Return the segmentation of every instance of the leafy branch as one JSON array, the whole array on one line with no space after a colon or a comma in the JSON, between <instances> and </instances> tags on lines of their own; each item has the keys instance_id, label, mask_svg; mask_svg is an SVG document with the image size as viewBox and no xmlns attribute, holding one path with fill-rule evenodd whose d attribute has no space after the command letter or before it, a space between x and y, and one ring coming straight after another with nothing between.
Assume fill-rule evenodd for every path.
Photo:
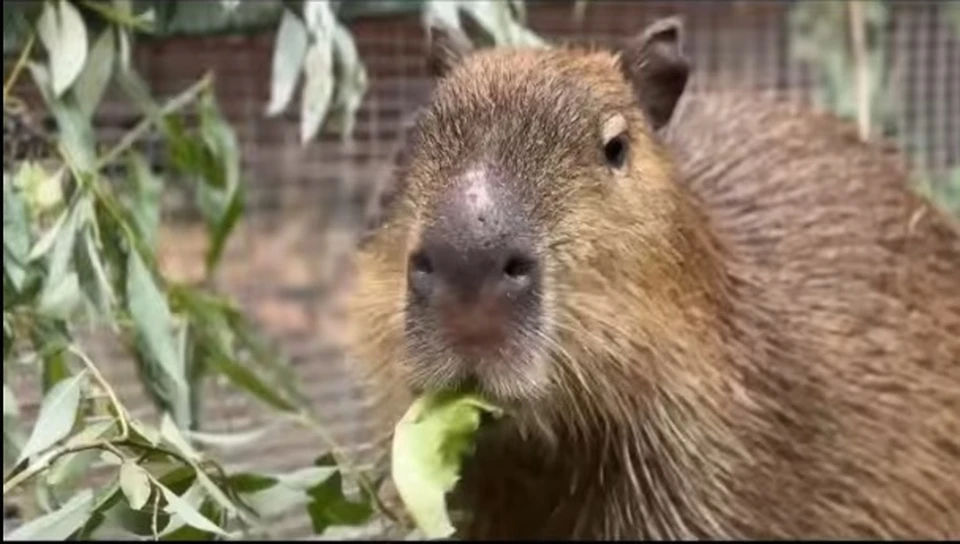
<instances>
[{"instance_id":1,"label":"leafy branch","mask_svg":"<svg viewBox=\"0 0 960 544\"><path fill-rule=\"evenodd\" d=\"M171 282L160 272L155 255L164 178L187 180L206 225L210 242L205 261L208 279L216 272L227 240L243 213L243 188L237 138L216 105L213 76L209 74L166 103L157 103L128 60L133 31L144 19L128 10L128 3L45 1L29 24L41 50L29 39L4 84L5 118L24 113L25 105L15 97L22 74L29 74L57 128L37 152L5 160L3 191L4 216L3 307L4 337L4 500L23 495L27 483L34 483L38 514L6 537L13 539L88 539L114 535L161 539L235 536L263 529L269 518L303 508L319 534L332 525L365 523L374 515L375 490L361 474L364 492L359 502L343 494L339 460L324 454L312 466L290 474L230 473L198 445L242 445L263 436L265 430L242 437L199 432L200 391L209 376L219 375L272 410L276 417L319 429L287 366L243 312L206 282L199 286ZM138 365L144 386L161 414L159 427L132 416L103 374L100 363L88 357L76 332L87 329L112 333L123 341ZM144 118L103 153L96 139L92 119L109 85L116 84ZM15 389L6 380L25 370L41 377L44 397L30 433L22 433ZM158 173L141 151L144 138L157 135L164 145L170 170ZM97 489L90 474L102 474L110 483ZM101 29L91 41L91 28Z\"/></svg>"},{"instance_id":2,"label":"leafy branch","mask_svg":"<svg viewBox=\"0 0 960 544\"><path fill-rule=\"evenodd\" d=\"M325 124L348 138L353 132L355 117L368 86L368 77L352 37L346 28L336 17L335 10L344 4L325 0L305 2L299 12L287 6L283 9L274 47L270 99L266 111L268 116L276 116L288 108L302 73L304 81L301 93L300 134L302 143L310 142ZM520 22L524 15L523 2L507 2L487 0L456 1L452 0L434 0L422 2L424 25L439 22L457 28L461 27L464 15L476 23L492 42L499 45L544 45L543 41ZM351 2L352 7L361 6L366 2Z\"/></svg>"},{"instance_id":3,"label":"leafy branch","mask_svg":"<svg viewBox=\"0 0 960 544\"><path fill-rule=\"evenodd\" d=\"M215 76L208 74L168 101L159 104L130 62L133 41L141 33L152 34L174 14L201 8L228 18L247 13L255 3L118 0L49 0L6 6L4 21L26 36L3 86L5 119L3 312L4 352L4 499L26 499L27 484L33 484L33 513L28 521L6 537L13 539L89 539L118 536L159 539L234 537L264 531L273 517L300 509L308 514L318 535L332 526L365 524L378 513L395 522L401 519L378 499L378 481L359 471L310 410L287 364L244 313L213 286L225 245L244 212L245 203L238 141L215 101ZM346 3L322 1L303 3L262 2L278 6L279 24L268 115L278 115L289 105L302 71L301 138L307 144L325 125L349 136L367 85L367 76L350 33L337 18ZM162 274L156 256L161 197L169 181L186 182L205 224L209 242L205 258L206 279L198 285L173 282ZM312 465L287 474L227 471L206 447L238 447L260 440L279 424L291 424L315 433L329 454L320 455ZM110 332L124 343L136 364L144 388L161 416L157 425L132 416L102 371L102 363L86 355L78 331ZM465 14L496 44L543 44L523 23L523 2L421 2L425 23L437 20L459 27ZM214 375L268 407L278 424L232 436L201 432L202 387ZM100 101L113 85L142 113L142 119L104 152L97 140L93 123ZM57 130L42 134L7 156L7 141L21 138L29 124L26 103L15 95L28 74ZM12 376L23 371L40 377L42 392L41 408L28 434L23 431ZM163 170L141 152L145 138L158 138L164 150ZM349 475L360 487L359 499L345 496L341 478ZM7 134L8 119L21 128ZM105 486L94 486L97 476L108 479Z\"/></svg>"}]
</instances>

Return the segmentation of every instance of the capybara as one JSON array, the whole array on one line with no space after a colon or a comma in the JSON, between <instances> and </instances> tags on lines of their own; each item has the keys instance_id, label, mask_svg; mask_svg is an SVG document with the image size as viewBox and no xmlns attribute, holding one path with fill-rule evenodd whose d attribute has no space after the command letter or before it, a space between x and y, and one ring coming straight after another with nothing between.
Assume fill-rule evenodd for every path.
<instances>
[{"instance_id":1,"label":"capybara","mask_svg":"<svg viewBox=\"0 0 960 544\"><path fill-rule=\"evenodd\" d=\"M953 220L910 190L905 162L886 144L860 141L853 126L830 115L748 92L685 93L692 68L684 52L681 20L657 20L618 47L475 48L456 30L434 29L429 63L436 83L398 169L396 192L377 227L359 249L350 295L348 352L385 398L386 423L395 423L415 393L442 390L473 391L506 408L507 415L483 427L452 501L470 513L457 530L461 538L645 539L730 538L960 538L960 231Z\"/></svg>"}]
</instances>

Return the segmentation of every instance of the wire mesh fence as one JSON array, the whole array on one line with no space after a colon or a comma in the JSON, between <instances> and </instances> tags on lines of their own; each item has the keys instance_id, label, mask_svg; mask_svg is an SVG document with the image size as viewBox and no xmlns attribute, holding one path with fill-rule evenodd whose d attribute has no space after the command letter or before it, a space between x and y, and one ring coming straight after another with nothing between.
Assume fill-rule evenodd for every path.
<instances>
[{"instance_id":1,"label":"wire mesh fence","mask_svg":"<svg viewBox=\"0 0 960 544\"><path fill-rule=\"evenodd\" d=\"M423 62L425 36L418 14L360 19L349 23L371 82L350 140L327 135L305 148L300 145L296 114L266 118L273 34L237 37L179 38L139 44L135 60L158 96L176 93L209 70L215 72L220 106L233 123L241 143L248 197L247 211L216 280L257 318L292 360L302 387L326 422L333 440L353 451L361 466L374 460L368 412L374 399L366 395L342 355L340 347L342 272L351 250L352 234L362 223L362 210L374 186L390 172L390 157L412 112L429 98L430 85ZM655 17L681 13L686 18L688 47L696 68L693 91L703 90L710 81L732 81L743 87L809 101L823 77L812 66L792 56L788 31L791 2L596 2L590 2L581 19L575 17L571 2L528 2L528 24L545 38L610 44L631 34ZM945 2L902 1L891 4L887 57L898 95L892 104L895 139L907 152L918 175L940 179L960 165L960 37L944 15ZM175 279L200 279L205 241L201 220L184 212L175 192L171 194L159 253L163 268ZM308 464L327 447L318 437L280 430L242 451L227 452L225 462L282 470ZM214 383L205 397L203 421L210 431L243 430L262 424L256 405ZM140 387L135 368L118 347L102 342L93 357L110 362L106 373L127 405L144 415L152 413L151 403ZM137 118L124 100L108 98L96 117L101 137L108 139ZM300 538L310 534L308 519L302 515L275 525L269 537ZM39 400L31 386L20 395L28 422Z\"/></svg>"}]
</instances>

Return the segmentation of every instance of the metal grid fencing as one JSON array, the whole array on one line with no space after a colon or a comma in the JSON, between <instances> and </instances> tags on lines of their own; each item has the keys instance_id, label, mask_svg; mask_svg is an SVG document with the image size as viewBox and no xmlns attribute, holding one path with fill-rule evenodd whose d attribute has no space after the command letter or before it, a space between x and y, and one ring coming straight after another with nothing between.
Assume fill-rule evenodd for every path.
<instances>
[{"instance_id":1,"label":"metal grid fencing","mask_svg":"<svg viewBox=\"0 0 960 544\"><path fill-rule=\"evenodd\" d=\"M305 149L299 143L297 114L266 118L273 35L206 38L179 38L138 45L135 61L159 97L178 92L211 68L215 72L221 108L233 123L241 143L249 209L225 256L218 283L241 301L291 357L302 386L328 424L332 436L366 463L372 459L368 413L371 401L351 375L339 348L342 314L338 303L343 265L350 252L349 235L360 223L362 207L376 181L389 173L389 154L402 136L401 126L411 113L428 99L430 85L423 66L424 33L417 14L362 19L349 23L371 82L351 140L326 135ZM571 2L528 2L528 24L549 39L607 42L638 32L651 18L681 13L687 21L689 48L697 70L694 89L701 89L709 76L727 78L741 85L807 100L820 82L814 68L791 57L788 30L791 2L590 2L581 21L574 18ZM889 26L889 57L901 95L895 102L894 122L899 143L909 152L918 172L936 176L960 165L960 37L944 15L945 2L902 1L893 4ZM166 272L177 278L200 278L205 238L201 222L183 214L174 193L161 239L161 261ZM252 447L228 453L225 462L281 470L308 465L325 447L315 436L279 430ZM264 419L257 406L213 383L204 408L207 431L247 430ZM109 362L108 377L137 416L153 413L132 365L117 347L104 343L93 355ZM109 97L96 117L104 139L136 117L122 99ZM276 525L269 537L299 538L310 534L307 517L296 516ZM27 420L36 410L37 397L28 397L31 387L21 395Z\"/></svg>"}]
</instances>

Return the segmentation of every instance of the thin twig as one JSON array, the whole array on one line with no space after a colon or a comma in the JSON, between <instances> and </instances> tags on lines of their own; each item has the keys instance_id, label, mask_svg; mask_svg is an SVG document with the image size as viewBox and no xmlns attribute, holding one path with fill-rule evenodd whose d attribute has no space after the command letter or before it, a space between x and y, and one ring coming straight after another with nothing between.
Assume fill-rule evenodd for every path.
<instances>
[{"instance_id":1,"label":"thin twig","mask_svg":"<svg viewBox=\"0 0 960 544\"><path fill-rule=\"evenodd\" d=\"M349 473L370 497L378 510L392 521L397 522L401 518L383 503L373 486L365 476L352 462L334 438L319 424L311 418L309 414L299 413L293 416L294 421L313 431L330 447L332 455L336 458L338 464Z\"/></svg>"},{"instance_id":2,"label":"thin twig","mask_svg":"<svg viewBox=\"0 0 960 544\"><path fill-rule=\"evenodd\" d=\"M50 451L36 463L30 466L14 476L4 483L3 490L4 495L16 488L22 483L48 468L58 459L64 455L75 453L92 449L104 449L104 441L68 447L61 447Z\"/></svg>"},{"instance_id":3,"label":"thin twig","mask_svg":"<svg viewBox=\"0 0 960 544\"><path fill-rule=\"evenodd\" d=\"M103 444L105 450L112 452L121 462L126 462L128 459L117 447L110 443L107 442Z\"/></svg>"},{"instance_id":4,"label":"thin twig","mask_svg":"<svg viewBox=\"0 0 960 544\"><path fill-rule=\"evenodd\" d=\"M6 104L9 95L15 85L17 80L25 65L34 45L36 35L35 31L31 31L21 53L12 69L8 78L3 87L3 100Z\"/></svg>"},{"instance_id":5,"label":"thin twig","mask_svg":"<svg viewBox=\"0 0 960 544\"><path fill-rule=\"evenodd\" d=\"M137 142L151 127L157 120L154 116L148 115L122 138L117 144L98 160L95 168L99 169L117 160L120 156ZM160 108L159 115L164 116L175 112L190 104L198 94L204 91L212 84L213 78L212 73L208 73L183 93L165 104Z\"/></svg>"},{"instance_id":6,"label":"thin twig","mask_svg":"<svg viewBox=\"0 0 960 544\"><path fill-rule=\"evenodd\" d=\"M125 441L129 436L129 430L126 411L119 401L115 392L96 366L82 351L71 345L67 349L81 360L97 381L106 392L117 414L117 419L119 420L121 432L118 441Z\"/></svg>"},{"instance_id":7,"label":"thin twig","mask_svg":"<svg viewBox=\"0 0 960 544\"><path fill-rule=\"evenodd\" d=\"M868 64L864 14L862 2L858 0L849 0L847 4L849 13L849 20L853 51L853 56L856 74L857 117L860 139L865 140L870 138L871 108L870 69Z\"/></svg>"},{"instance_id":8,"label":"thin twig","mask_svg":"<svg viewBox=\"0 0 960 544\"><path fill-rule=\"evenodd\" d=\"M73 446L63 446L51 450L37 462L12 477L4 483L3 490L4 495L16 488L23 483L51 466L56 460L65 455L93 449L107 450L119 455L124 459L127 458L116 448L121 447L134 448L162 454L176 458L186 465L193 465L190 461L178 453L166 449L140 443L127 439L123 440L114 439L110 440L102 440L90 443Z\"/></svg>"}]
</instances>

